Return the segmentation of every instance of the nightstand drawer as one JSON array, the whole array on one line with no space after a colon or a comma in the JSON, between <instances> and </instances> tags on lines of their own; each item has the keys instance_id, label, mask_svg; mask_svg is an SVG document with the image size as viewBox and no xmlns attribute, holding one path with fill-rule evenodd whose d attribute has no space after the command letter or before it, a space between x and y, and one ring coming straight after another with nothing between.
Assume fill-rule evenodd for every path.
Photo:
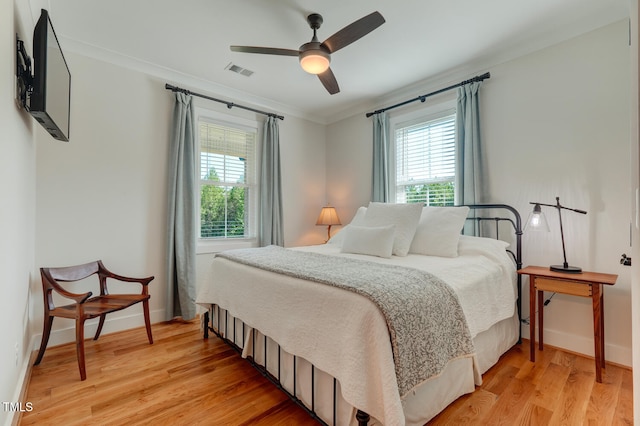
<instances>
[{"instance_id":1,"label":"nightstand drawer","mask_svg":"<svg viewBox=\"0 0 640 426\"><path fill-rule=\"evenodd\" d=\"M565 294L587 297L592 296L592 285L573 281L535 277L535 286L537 290L544 291L555 292Z\"/></svg>"}]
</instances>

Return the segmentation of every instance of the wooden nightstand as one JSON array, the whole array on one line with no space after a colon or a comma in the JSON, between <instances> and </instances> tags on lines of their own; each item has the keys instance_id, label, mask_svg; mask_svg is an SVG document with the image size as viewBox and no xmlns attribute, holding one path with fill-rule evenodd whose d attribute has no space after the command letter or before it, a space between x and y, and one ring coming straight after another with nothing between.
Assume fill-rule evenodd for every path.
<instances>
[{"instance_id":1,"label":"wooden nightstand","mask_svg":"<svg viewBox=\"0 0 640 426\"><path fill-rule=\"evenodd\" d=\"M519 270L517 274L530 275L530 360L535 362L536 298L538 306L539 335L538 340L539 350L543 350L543 333L544 291L592 298L593 312L596 377L596 382L602 382L602 370L605 366L605 354L603 285L615 285L618 275L592 272L584 272L576 274L552 272L548 267L528 266L526 268Z\"/></svg>"}]
</instances>

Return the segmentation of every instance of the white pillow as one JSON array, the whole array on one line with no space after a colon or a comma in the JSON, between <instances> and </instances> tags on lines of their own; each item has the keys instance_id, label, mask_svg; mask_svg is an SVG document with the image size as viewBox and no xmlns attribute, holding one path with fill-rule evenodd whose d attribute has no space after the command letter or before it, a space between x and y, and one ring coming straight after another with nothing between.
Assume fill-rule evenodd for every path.
<instances>
[{"instance_id":1,"label":"white pillow","mask_svg":"<svg viewBox=\"0 0 640 426\"><path fill-rule=\"evenodd\" d=\"M417 204L413 203L407 204L396 204L375 202L371 202L368 207L362 223L363 226L373 227L377 227L389 225L395 225L395 235L393 249L393 254L397 256L405 256L408 254L422 210L422 204Z\"/></svg>"},{"instance_id":2,"label":"white pillow","mask_svg":"<svg viewBox=\"0 0 640 426\"><path fill-rule=\"evenodd\" d=\"M350 225L358 225L362 222L367 210L367 207L363 206L359 207L351 221L350 224L344 226L329 239L328 244L336 244L340 245L343 243L345 235L345 230L347 230Z\"/></svg>"},{"instance_id":3,"label":"white pillow","mask_svg":"<svg viewBox=\"0 0 640 426\"><path fill-rule=\"evenodd\" d=\"M391 225L380 227L364 227L351 224L348 228L342 231L345 235L341 250L344 253L352 253L369 255L387 258L391 258L393 246L395 225Z\"/></svg>"},{"instance_id":4,"label":"white pillow","mask_svg":"<svg viewBox=\"0 0 640 426\"><path fill-rule=\"evenodd\" d=\"M355 225L361 225L363 221L367 211L367 207L363 206L359 207L351 221L350 224Z\"/></svg>"},{"instance_id":5,"label":"white pillow","mask_svg":"<svg viewBox=\"0 0 640 426\"><path fill-rule=\"evenodd\" d=\"M469 211L469 207L442 207L424 206L410 249L411 253L444 257L458 257L458 244L462 229Z\"/></svg>"}]
</instances>

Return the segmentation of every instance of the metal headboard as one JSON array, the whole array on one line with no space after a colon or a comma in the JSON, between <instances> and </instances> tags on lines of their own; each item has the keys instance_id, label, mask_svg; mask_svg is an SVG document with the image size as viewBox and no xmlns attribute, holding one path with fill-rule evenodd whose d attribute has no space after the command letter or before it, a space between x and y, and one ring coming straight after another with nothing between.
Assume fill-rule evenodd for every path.
<instances>
[{"instance_id":1,"label":"metal headboard","mask_svg":"<svg viewBox=\"0 0 640 426\"><path fill-rule=\"evenodd\" d=\"M511 224L513 234L515 235L515 252L512 250L506 250L512 256L518 270L522 268L522 234L523 234L521 217L518 211L511 206L504 204L477 204L475 205L464 205L470 208L470 213L466 221L472 221L476 224L475 228L476 236L483 236L481 223L485 222L489 223L493 222L495 225L495 238L500 239L499 230L499 223L506 222ZM517 274L517 306L518 316L520 323L518 343L521 343L522 331L521 332L522 319L521 315L522 309L522 279L520 274ZM481 210L490 210L493 209L501 209L500 216L482 216Z\"/></svg>"}]
</instances>

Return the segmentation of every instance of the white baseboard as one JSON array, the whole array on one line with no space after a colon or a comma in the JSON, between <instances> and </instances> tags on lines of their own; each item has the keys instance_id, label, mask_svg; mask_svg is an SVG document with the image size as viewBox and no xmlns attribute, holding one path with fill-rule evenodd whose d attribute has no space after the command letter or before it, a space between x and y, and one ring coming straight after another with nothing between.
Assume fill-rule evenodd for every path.
<instances>
[{"instance_id":1,"label":"white baseboard","mask_svg":"<svg viewBox=\"0 0 640 426\"><path fill-rule=\"evenodd\" d=\"M115 332L127 330L133 328L145 326L143 313L139 312L131 315L109 318L111 317L107 315L101 335L105 335ZM73 320L66 320L68 326L52 330L47 347L51 347L71 342L75 342L75 325ZM92 338L97 330L98 323L98 319L85 321L85 338ZM165 321L166 318L164 309L150 311L151 324ZM32 336L31 345L32 350L39 350L42 337L42 333L38 333ZM54 321L54 328L57 322L65 321L65 319L57 318Z\"/></svg>"},{"instance_id":2,"label":"white baseboard","mask_svg":"<svg viewBox=\"0 0 640 426\"><path fill-rule=\"evenodd\" d=\"M21 403L21 407L25 407L25 404L28 402L26 398L33 362L35 361L36 353L32 352L29 356L24 358L20 371L17 384L12 401ZM21 415L21 411L8 411L8 416L5 424L8 426L18 426Z\"/></svg>"},{"instance_id":3,"label":"white baseboard","mask_svg":"<svg viewBox=\"0 0 640 426\"><path fill-rule=\"evenodd\" d=\"M544 333L544 343L546 344L590 357L594 357L595 350L593 338L564 333L560 331L545 328ZM605 342L605 360L624 366L631 368L633 360L632 355L632 348L608 343ZM528 325L522 325L522 337L528 339L530 330Z\"/></svg>"}]
</instances>

